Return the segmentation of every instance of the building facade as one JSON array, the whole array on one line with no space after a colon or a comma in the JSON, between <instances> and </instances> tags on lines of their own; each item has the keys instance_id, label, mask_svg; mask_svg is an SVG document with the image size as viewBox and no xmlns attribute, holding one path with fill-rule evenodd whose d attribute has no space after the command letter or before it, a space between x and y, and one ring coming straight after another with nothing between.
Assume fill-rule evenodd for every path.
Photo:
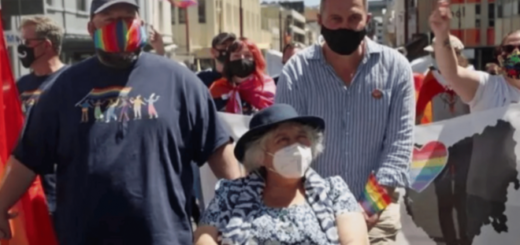
<instances>
[{"instance_id":1,"label":"building facade","mask_svg":"<svg viewBox=\"0 0 520 245\"><path fill-rule=\"evenodd\" d=\"M282 6L278 4L266 4L261 7L262 18L266 20L273 20L276 25L271 27L278 29L282 37L281 48L290 42L299 42L303 44L307 43L306 40L307 33L306 32L306 20L304 15L293 9L289 9Z\"/></svg>"},{"instance_id":2,"label":"building facade","mask_svg":"<svg viewBox=\"0 0 520 245\"><path fill-rule=\"evenodd\" d=\"M19 34L18 30L21 20L25 17L36 15L44 15L51 18L64 29L64 37L61 58L64 63L71 64L78 62L95 54L95 52L91 37L87 29L87 25L90 18L90 13L89 11L91 0L78 0L74 1L66 0L1 0L2 10L2 20L6 34L6 39L9 39L8 44L9 55L14 75L17 78L31 71L22 67L17 57L16 47L19 43ZM169 28L169 8L159 12L160 4L169 4L159 1L139 0L140 6L140 13L145 22L154 26L157 30L163 34L165 45L171 45L171 28ZM155 15L155 19L150 17ZM154 1L155 5L150 4Z\"/></svg>"},{"instance_id":3,"label":"building facade","mask_svg":"<svg viewBox=\"0 0 520 245\"><path fill-rule=\"evenodd\" d=\"M199 0L198 5L183 9L171 5L171 26L173 34L173 42L178 45L176 53L180 60L190 63L195 63L198 69L204 69L214 65L210 54L211 42L214 36L221 32L231 32L240 37L240 0ZM260 49L271 49L271 33L267 30L262 30L261 25L261 19L260 4L258 0L241 0L243 12L243 36L252 40L257 44Z\"/></svg>"}]
</instances>

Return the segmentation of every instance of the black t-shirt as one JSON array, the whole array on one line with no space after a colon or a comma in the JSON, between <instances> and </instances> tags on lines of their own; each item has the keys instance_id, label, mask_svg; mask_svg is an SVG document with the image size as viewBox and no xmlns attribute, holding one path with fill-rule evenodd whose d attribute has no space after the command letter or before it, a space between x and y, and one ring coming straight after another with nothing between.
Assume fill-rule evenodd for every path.
<instances>
[{"instance_id":1,"label":"black t-shirt","mask_svg":"<svg viewBox=\"0 0 520 245\"><path fill-rule=\"evenodd\" d=\"M22 108L25 114L30 108L38 102L39 97L47 88L51 86L59 75L70 66L64 66L54 73L49 75L42 76L38 76L33 73L28 74L21 77L17 82L17 87L20 97L22 104Z\"/></svg>"},{"instance_id":2,"label":"black t-shirt","mask_svg":"<svg viewBox=\"0 0 520 245\"><path fill-rule=\"evenodd\" d=\"M56 226L59 243L66 245L116 244L133 245L179 245L192 244L192 232L190 219L193 178L192 162L202 165L216 149L230 141L230 136L218 116L212 99L207 89L191 71L177 63L160 56L143 53L132 69L118 70L103 66L96 57L90 58L67 69L49 90L41 96L39 103L30 114L24 134L14 153L15 157L38 174L47 170L54 161L58 163Z\"/></svg>"},{"instance_id":3,"label":"black t-shirt","mask_svg":"<svg viewBox=\"0 0 520 245\"><path fill-rule=\"evenodd\" d=\"M222 74L212 69L208 69L208 70L201 71L197 73L197 75L202 82L209 88L213 82L221 78L222 78Z\"/></svg>"},{"instance_id":4,"label":"black t-shirt","mask_svg":"<svg viewBox=\"0 0 520 245\"><path fill-rule=\"evenodd\" d=\"M58 76L70 66L64 66L54 73L49 75L41 76L37 76L33 73L23 76L17 81L17 86L24 113L28 114L33 106L37 103L41 94L51 86L52 86ZM46 195L47 202L49 210L52 214L55 210L55 204L56 192L55 188L56 182L56 177L54 171L50 172L52 173L42 175L42 186Z\"/></svg>"}]
</instances>

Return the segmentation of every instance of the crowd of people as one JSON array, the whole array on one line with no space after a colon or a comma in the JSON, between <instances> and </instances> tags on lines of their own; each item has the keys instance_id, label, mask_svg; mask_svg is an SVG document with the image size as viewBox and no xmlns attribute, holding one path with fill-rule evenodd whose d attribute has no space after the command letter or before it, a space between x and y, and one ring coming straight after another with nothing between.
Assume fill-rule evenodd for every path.
<instances>
[{"instance_id":1,"label":"crowd of people","mask_svg":"<svg viewBox=\"0 0 520 245\"><path fill-rule=\"evenodd\" d=\"M299 244L386 245L395 244L401 226L399 201L410 181L408 173L412 153L415 124L442 120L518 102L520 95L520 31L513 32L506 36L499 48L498 65L487 67L487 72L475 70L462 55L463 45L449 30L451 15L448 2L441 0L429 19L435 37L432 45L426 48L436 62L426 74L414 74L409 62L400 51L378 44L367 37L366 26L369 18L366 0L321 0L319 19L322 41L308 47L292 42L283 49L281 74L274 78L265 73L266 62L260 50L252 40L222 32L213 39L211 53L216 63L215 69L194 73L184 66L163 56L164 50L160 34L146 28L139 16L139 4L132 0L92 0L88 28L96 48L96 55L75 65L64 65L59 58L63 31L47 17L37 16L25 19L20 27L23 42L18 46L19 60L33 72L18 79L18 88L27 118L25 128L11 157L0 190L0 239L9 239L12 235L8 221L13 215L9 210L37 177L41 176L59 245L116 244L202 244ZM392 202L380 212L370 213L358 204L371 174ZM214 196L205 209L198 207L197 187L198 168L207 162L219 180ZM252 116L249 130L235 142L217 112L222 112ZM156 50L156 54L142 52L147 42Z\"/></svg>"}]
</instances>

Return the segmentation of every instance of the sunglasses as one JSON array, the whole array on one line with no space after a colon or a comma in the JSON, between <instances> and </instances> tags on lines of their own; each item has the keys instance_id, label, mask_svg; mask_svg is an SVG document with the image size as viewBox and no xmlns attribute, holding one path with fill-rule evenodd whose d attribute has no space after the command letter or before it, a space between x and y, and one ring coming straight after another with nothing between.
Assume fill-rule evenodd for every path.
<instances>
[{"instance_id":1,"label":"sunglasses","mask_svg":"<svg viewBox=\"0 0 520 245\"><path fill-rule=\"evenodd\" d=\"M503 52L511 53L512 52L516 49L520 50L520 45L503 45L501 48Z\"/></svg>"}]
</instances>

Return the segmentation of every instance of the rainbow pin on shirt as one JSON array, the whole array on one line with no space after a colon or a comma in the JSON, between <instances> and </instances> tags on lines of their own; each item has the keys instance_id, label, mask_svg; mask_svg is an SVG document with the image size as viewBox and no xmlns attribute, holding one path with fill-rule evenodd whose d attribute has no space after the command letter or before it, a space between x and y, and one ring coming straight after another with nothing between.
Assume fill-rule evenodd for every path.
<instances>
[{"instance_id":1,"label":"rainbow pin on shirt","mask_svg":"<svg viewBox=\"0 0 520 245\"><path fill-rule=\"evenodd\" d=\"M371 174L368 181L366 185L360 201L360 204L363 208L366 214L370 216L382 211L390 204L391 200L390 196L389 196L384 188L379 185L374 174Z\"/></svg>"},{"instance_id":2,"label":"rainbow pin on shirt","mask_svg":"<svg viewBox=\"0 0 520 245\"><path fill-rule=\"evenodd\" d=\"M144 47L147 41L146 29L141 24L140 20L119 20L104 26L94 32L94 37L95 48L109 53L126 52L132 52Z\"/></svg>"}]
</instances>

